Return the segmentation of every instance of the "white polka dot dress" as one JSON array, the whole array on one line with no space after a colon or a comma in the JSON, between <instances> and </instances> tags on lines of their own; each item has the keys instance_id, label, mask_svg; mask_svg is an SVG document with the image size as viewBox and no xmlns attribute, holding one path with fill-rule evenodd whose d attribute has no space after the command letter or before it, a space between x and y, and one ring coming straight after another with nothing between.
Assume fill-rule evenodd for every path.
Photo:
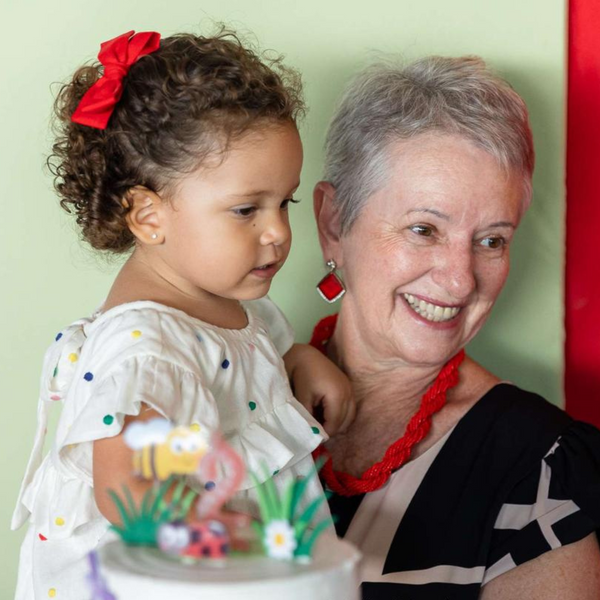
<instances>
[{"instance_id":1,"label":"white polka dot dress","mask_svg":"<svg viewBox=\"0 0 600 600\"><path fill-rule=\"evenodd\" d=\"M93 441L120 433L126 415L138 415L142 404L149 406L176 424L220 430L260 481L272 473L279 488L291 476L307 475L313 467L311 453L327 436L310 414L293 398L281 356L293 345L293 332L283 314L268 298L244 303L249 325L239 330L220 329L162 304L146 301L126 304L78 321L59 333L44 359L35 441L13 517L13 530L29 521L30 527L22 546L16 600L51 598L59 600L84 600L90 595L86 581L88 552L107 540L109 523L97 509L93 493L92 462ZM48 412L55 404L63 407L51 451L42 459ZM253 510L255 497L248 476L231 508ZM306 502L323 492L317 478L311 478L313 485L307 495Z\"/></svg>"}]
</instances>

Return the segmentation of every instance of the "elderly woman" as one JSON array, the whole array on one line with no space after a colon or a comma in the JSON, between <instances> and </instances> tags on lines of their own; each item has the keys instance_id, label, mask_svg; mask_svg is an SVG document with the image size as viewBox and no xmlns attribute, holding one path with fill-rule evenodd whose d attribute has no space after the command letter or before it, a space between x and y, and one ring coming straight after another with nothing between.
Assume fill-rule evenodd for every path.
<instances>
[{"instance_id":1,"label":"elderly woman","mask_svg":"<svg viewBox=\"0 0 600 600\"><path fill-rule=\"evenodd\" d=\"M464 354L464 348L484 324L508 276L510 243L531 199L534 153L525 103L507 83L490 72L480 59L431 57L404 68L382 64L363 71L346 92L328 133L325 179L315 187L315 211L324 259L333 270L320 286L325 295L338 295L336 267L342 270L346 290L339 313L320 322L311 341L336 362L350 378L357 403L357 418L348 430L327 443L323 478L335 494L331 501L339 533L363 551L362 588L366 599L590 599L600 599L600 554L595 533L600 526L600 433L589 425L573 422L567 415L538 396L503 381Z\"/></svg>"}]
</instances>

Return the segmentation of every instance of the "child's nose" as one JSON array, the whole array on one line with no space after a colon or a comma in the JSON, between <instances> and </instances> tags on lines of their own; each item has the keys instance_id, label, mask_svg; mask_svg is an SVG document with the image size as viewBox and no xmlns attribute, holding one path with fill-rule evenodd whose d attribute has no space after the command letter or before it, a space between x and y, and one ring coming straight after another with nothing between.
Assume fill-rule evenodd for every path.
<instances>
[{"instance_id":1,"label":"child's nose","mask_svg":"<svg viewBox=\"0 0 600 600\"><path fill-rule=\"evenodd\" d=\"M287 242L291 234L287 214L282 214L279 210L277 215L269 216L265 224L265 227L261 235L261 245L268 245L273 244L276 245L281 245Z\"/></svg>"}]
</instances>

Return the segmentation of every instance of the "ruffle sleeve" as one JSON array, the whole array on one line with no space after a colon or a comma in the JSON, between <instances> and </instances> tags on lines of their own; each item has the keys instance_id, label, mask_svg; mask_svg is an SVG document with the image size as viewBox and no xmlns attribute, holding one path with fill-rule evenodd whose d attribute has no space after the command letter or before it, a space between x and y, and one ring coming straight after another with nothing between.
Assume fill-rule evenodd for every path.
<instances>
[{"instance_id":1,"label":"ruffle sleeve","mask_svg":"<svg viewBox=\"0 0 600 600\"><path fill-rule=\"evenodd\" d=\"M259 299L242 303L244 307L265 324L269 336L281 357L285 355L290 349L294 343L295 337L295 333L291 325L282 311L268 296Z\"/></svg>"},{"instance_id":2,"label":"ruffle sleeve","mask_svg":"<svg viewBox=\"0 0 600 600\"><path fill-rule=\"evenodd\" d=\"M544 459L545 463L551 468L556 484L557 492L562 492L563 496L572 499L579 508L581 515L586 517L589 523L578 540L595 530L600 529L600 431L588 423L576 422L567 431Z\"/></svg>"},{"instance_id":3,"label":"ruffle sleeve","mask_svg":"<svg viewBox=\"0 0 600 600\"><path fill-rule=\"evenodd\" d=\"M36 527L43 535L57 539L68 537L76 527L100 517L93 495L92 449L94 440L116 436L121 432L125 417L139 415L143 404L155 410L176 424L195 425L215 431L219 425L218 413L213 397L196 375L173 363L151 356L139 356L123 361L97 382L80 379L94 387L73 383L61 415L53 448L33 475L24 481L12 522L13 529L20 527L29 516Z\"/></svg>"},{"instance_id":4,"label":"ruffle sleeve","mask_svg":"<svg viewBox=\"0 0 600 600\"><path fill-rule=\"evenodd\" d=\"M277 405L272 411L262 414L260 418L250 423L237 434L227 439L234 450L242 457L248 471L253 473L260 483L285 468L290 468L310 455L313 450L328 438L322 427L301 404L295 401ZM247 474L239 490L251 489L254 485Z\"/></svg>"},{"instance_id":5,"label":"ruffle sleeve","mask_svg":"<svg viewBox=\"0 0 600 600\"><path fill-rule=\"evenodd\" d=\"M539 467L531 471L510 493L503 504L495 522L491 550L483 584L504 573L551 550L576 542L600 529L600 432L594 426L574 421L559 438L543 459Z\"/></svg>"},{"instance_id":6,"label":"ruffle sleeve","mask_svg":"<svg viewBox=\"0 0 600 600\"><path fill-rule=\"evenodd\" d=\"M74 376L75 366L85 339L84 326L92 321L88 319L80 319L58 333L55 338L54 343L49 347L44 356L37 410L37 421L33 446L21 485L11 524L11 529L17 529L25 522L30 513L27 507L25 496L30 494L35 485L34 480L39 481L42 471L47 468L48 457L42 462L50 409L52 404L62 402Z\"/></svg>"},{"instance_id":7,"label":"ruffle sleeve","mask_svg":"<svg viewBox=\"0 0 600 600\"><path fill-rule=\"evenodd\" d=\"M114 436L120 433L125 417L139 414L143 404L159 413L177 425L190 425L194 423L215 431L219 426L218 410L212 394L196 374L174 363L149 355L132 357L120 364L104 377L90 393L90 398L71 420L63 423L57 434L57 441L60 451L67 446ZM83 464L83 475L92 475L86 472Z\"/></svg>"}]
</instances>

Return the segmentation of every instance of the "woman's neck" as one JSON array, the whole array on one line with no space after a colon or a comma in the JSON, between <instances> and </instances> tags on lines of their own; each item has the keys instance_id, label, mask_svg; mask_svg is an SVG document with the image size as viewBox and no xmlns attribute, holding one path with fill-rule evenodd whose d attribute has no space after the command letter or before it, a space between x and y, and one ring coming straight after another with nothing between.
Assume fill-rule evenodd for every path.
<instances>
[{"instance_id":1,"label":"woman's neck","mask_svg":"<svg viewBox=\"0 0 600 600\"><path fill-rule=\"evenodd\" d=\"M328 345L328 355L347 375L351 380L359 413L364 411L371 412L379 412L382 406L389 406L391 401L395 411L403 411L405 406L410 415L417 409L424 394L433 383L444 364L422 365L408 364L390 352L386 353L376 349L365 339L359 328L355 326L356 318L346 318L340 312L334 333Z\"/></svg>"},{"instance_id":2,"label":"woman's neck","mask_svg":"<svg viewBox=\"0 0 600 600\"><path fill-rule=\"evenodd\" d=\"M328 345L328 355L349 375L357 404L357 416L347 431L334 437L326 445L333 459L334 468L358 476L382 458L388 447L404 434L407 424L420 407L423 396L435 380L444 365L411 365L373 350L361 334L360 330L351 325L357 322L356 318L346 318L340 313L334 334ZM449 390L445 406L434 416L429 434L412 450L411 459L418 457L450 430L479 399L500 380L467 357L461 365L458 385Z\"/></svg>"}]
</instances>

